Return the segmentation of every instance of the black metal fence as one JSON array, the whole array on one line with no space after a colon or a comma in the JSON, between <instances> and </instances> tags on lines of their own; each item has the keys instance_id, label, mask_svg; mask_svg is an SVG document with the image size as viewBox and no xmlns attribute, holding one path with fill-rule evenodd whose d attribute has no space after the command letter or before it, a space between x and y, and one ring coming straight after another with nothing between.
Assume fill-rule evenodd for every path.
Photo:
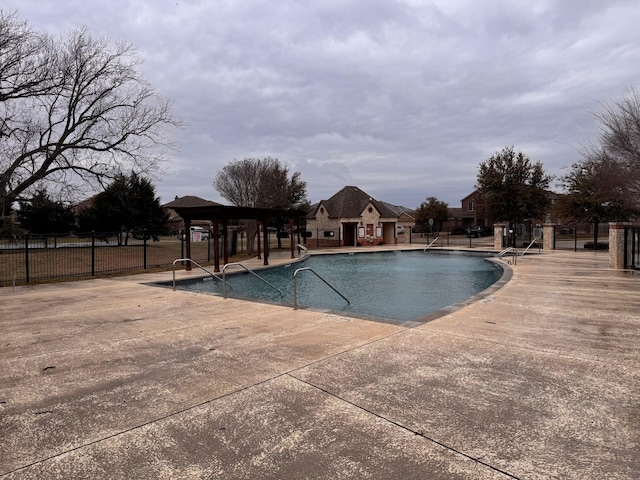
<instances>
[{"instance_id":1,"label":"black metal fence","mask_svg":"<svg viewBox=\"0 0 640 480\"><path fill-rule=\"evenodd\" d=\"M625 227L624 246L625 255L624 264L624 268L640 269L640 227L636 226Z\"/></svg>"},{"instance_id":2,"label":"black metal fence","mask_svg":"<svg viewBox=\"0 0 640 480\"><path fill-rule=\"evenodd\" d=\"M6 236L0 238L0 286L5 286L56 281L77 278L84 278L130 272L170 266L176 258L184 258L185 243L180 236L168 236L150 232L140 232L128 235L113 233L91 233L83 234ZM191 245L191 258L199 263L212 262L212 243L209 236L199 241L193 241Z\"/></svg>"},{"instance_id":3,"label":"black metal fence","mask_svg":"<svg viewBox=\"0 0 640 480\"><path fill-rule=\"evenodd\" d=\"M556 226L555 233L555 248L559 250L571 250L578 251L598 249L605 250L609 248L609 223L602 222L598 224L588 223L589 224L568 225Z\"/></svg>"}]
</instances>

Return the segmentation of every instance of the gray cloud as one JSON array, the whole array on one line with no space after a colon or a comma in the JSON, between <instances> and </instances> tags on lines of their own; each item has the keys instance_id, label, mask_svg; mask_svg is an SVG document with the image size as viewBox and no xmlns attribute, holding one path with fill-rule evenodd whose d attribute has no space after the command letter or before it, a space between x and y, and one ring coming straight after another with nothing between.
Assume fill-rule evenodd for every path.
<instances>
[{"instance_id":1,"label":"gray cloud","mask_svg":"<svg viewBox=\"0 0 640 480\"><path fill-rule=\"evenodd\" d=\"M431 195L455 205L474 187L478 163L503 147L514 145L556 175L577 159L579 145L594 139L597 127L589 112L636 83L640 55L635 32L640 16L635 1L582 1L551 0L529 3L506 1L355 1L341 0L264 2L180 1L61 2L5 0L5 9L14 10L35 27L61 34L78 25L87 25L93 33L131 42L145 59L144 72L150 82L175 102L176 112L189 126L179 134L180 153L172 153L157 188L164 201L187 193L221 201L211 184L216 172L234 158L274 155L303 174L312 202L328 197L346 184L355 184L381 200L413 207Z\"/></svg>"}]
</instances>

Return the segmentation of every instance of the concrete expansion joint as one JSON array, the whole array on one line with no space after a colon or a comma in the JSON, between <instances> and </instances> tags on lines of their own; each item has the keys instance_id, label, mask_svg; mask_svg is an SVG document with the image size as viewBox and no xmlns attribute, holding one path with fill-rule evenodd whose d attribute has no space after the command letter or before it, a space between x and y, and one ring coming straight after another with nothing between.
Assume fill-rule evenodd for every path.
<instances>
[{"instance_id":1,"label":"concrete expansion joint","mask_svg":"<svg viewBox=\"0 0 640 480\"><path fill-rule=\"evenodd\" d=\"M389 418L361 405L349 400L311 382L300 378L289 372L289 377L323 393L335 399L359 410L380 420L412 434L420 437L427 441L458 455L504 475L512 479L521 480L520 478L488 463L483 461L481 457L475 457L441 441L429 436L425 432L416 430L399 422Z\"/></svg>"}]
</instances>

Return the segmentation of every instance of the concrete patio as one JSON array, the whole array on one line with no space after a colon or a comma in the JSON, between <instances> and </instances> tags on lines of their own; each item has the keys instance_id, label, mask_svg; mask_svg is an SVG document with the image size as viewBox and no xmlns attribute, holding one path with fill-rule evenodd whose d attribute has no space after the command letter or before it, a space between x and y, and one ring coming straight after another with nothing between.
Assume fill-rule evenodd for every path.
<instances>
[{"instance_id":1,"label":"concrete patio","mask_svg":"<svg viewBox=\"0 0 640 480\"><path fill-rule=\"evenodd\" d=\"M507 283L427 323L401 326L325 313L221 298L146 285L149 281L171 279L171 273L153 274L0 290L0 478L23 479L150 479L154 478L313 479L360 478L391 479L634 479L640 477L640 274L609 269L607 252L550 252L518 258Z\"/></svg>"}]
</instances>

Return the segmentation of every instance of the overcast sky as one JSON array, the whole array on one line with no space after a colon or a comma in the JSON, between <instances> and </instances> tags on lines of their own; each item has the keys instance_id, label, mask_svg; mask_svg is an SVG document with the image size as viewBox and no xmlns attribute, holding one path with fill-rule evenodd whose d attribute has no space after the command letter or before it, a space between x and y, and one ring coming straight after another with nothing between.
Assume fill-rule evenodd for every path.
<instances>
[{"instance_id":1,"label":"overcast sky","mask_svg":"<svg viewBox=\"0 0 640 480\"><path fill-rule=\"evenodd\" d=\"M541 161L548 173L557 175L578 159L580 146L596 139L597 124L591 113L639 82L640 48L640 5L637 0L538 0L534 1L462 0L298 0L179 1L157 0L2 0L2 9L15 12L35 29L65 36L75 27L87 26L94 35L130 42L141 54L145 78L174 103L176 115L187 124L177 135L180 151L172 152L156 184L163 203L177 196L194 195L228 204L211 186L216 172L233 159L270 156L278 158L306 180L310 202L326 199L346 185L356 185L377 199L414 208L431 195L454 206L474 188L479 163L506 146L513 146L535 161Z\"/></svg>"}]
</instances>

